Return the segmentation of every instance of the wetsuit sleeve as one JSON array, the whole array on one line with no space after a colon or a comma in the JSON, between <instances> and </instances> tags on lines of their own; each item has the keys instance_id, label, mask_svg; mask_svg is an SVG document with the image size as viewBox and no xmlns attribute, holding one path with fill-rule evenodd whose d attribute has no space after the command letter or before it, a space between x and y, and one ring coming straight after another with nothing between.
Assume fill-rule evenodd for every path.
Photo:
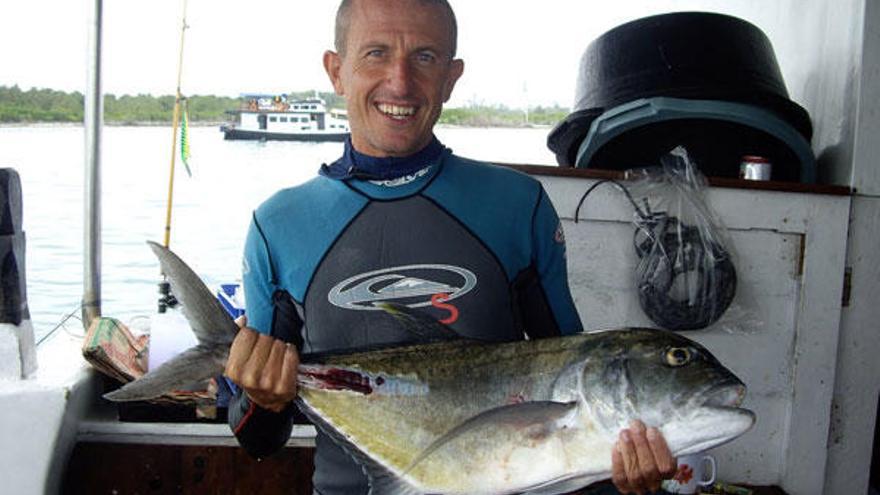
<instances>
[{"instance_id":1,"label":"wetsuit sleeve","mask_svg":"<svg viewBox=\"0 0 880 495\"><path fill-rule=\"evenodd\" d=\"M568 284L564 233L557 213L542 187L534 213L532 225L532 244L533 260L528 269L519 274L515 282L517 302L521 319L527 334L532 338L575 333L582 331L582 325L573 301Z\"/></svg>"},{"instance_id":2,"label":"wetsuit sleeve","mask_svg":"<svg viewBox=\"0 0 880 495\"><path fill-rule=\"evenodd\" d=\"M228 423L241 446L251 455L258 458L274 453L283 447L289 438L292 430L294 407L293 402L279 414L260 407L253 403L241 389L237 389L230 403L228 411ZM267 242L258 222L255 214L246 237L242 278L245 292L248 326L266 335L271 332L275 309L273 302L273 295L276 287L274 270Z\"/></svg>"},{"instance_id":3,"label":"wetsuit sleeve","mask_svg":"<svg viewBox=\"0 0 880 495\"><path fill-rule=\"evenodd\" d=\"M231 428L239 443L248 454L259 459L272 454L282 449L290 437L294 421L294 410L295 406L292 401L285 409L278 413L263 408L250 401L246 394L239 389L229 403L228 420Z\"/></svg>"},{"instance_id":4,"label":"wetsuit sleeve","mask_svg":"<svg viewBox=\"0 0 880 495\"><path fill-rule=\"evenodd\" d=\"M277 288L274 268L267 240L255 212L246 236L242 272L242 278L245 295L247 326L261 333L270 334L273 313L273 294Z\"/></svg>"}]
</instances>

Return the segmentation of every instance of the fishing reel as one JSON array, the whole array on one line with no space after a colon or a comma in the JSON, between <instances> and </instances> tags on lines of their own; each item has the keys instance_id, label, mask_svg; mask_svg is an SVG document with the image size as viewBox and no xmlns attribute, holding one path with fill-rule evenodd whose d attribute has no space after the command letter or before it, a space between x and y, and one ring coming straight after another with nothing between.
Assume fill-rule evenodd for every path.
<instances>
[{"instance_id":1,"label":"fishing reel","mask_svg":"<svg viewBox=\"0 0 880 495\"><path fill-rule=\"evenodd\" d=\"M166 280L164 280L158 284L160 297L158 299L158 313L162 314L166 312L168 308L174 308L179 302L175 296L171 292L170 283Z\"/></svg>"}]
</instances>

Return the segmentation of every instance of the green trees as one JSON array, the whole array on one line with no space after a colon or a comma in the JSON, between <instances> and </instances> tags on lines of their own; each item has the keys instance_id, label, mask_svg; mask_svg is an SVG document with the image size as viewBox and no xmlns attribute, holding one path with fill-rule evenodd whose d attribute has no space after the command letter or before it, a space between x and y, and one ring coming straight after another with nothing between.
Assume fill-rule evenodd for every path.
<instances>
[{"instance_id":1,"label":"green trees","mask_svg":"<svg viewBox=\"0 0 880 495\"><path fill-rule=\"evenodd\" d=\"M529 109L528 114L522 109L512 109L502 105L471 105L467 107L455 108L444 108L438 121L442 124L481 127L517 127L533 125L553 125L564 118L569 110L558 106L550 107L535 107Z\"/></svg>"},{"instance_id":2,"label":"green trees","mask_svg":"<svg viewBox=\"0 0 880 495\"><path fill-rule=\"evenodd\" d=\"M0 122L60 122L83 121L83 97L80 92L66 93L49 89L33 89L26 91L22 91L16 86L8 87L0 86Z\"/></svg>"},{"instance_id":3,"label":"green trees","mask_svg":"<svg viewBox=\"0 0 880 495\"><path fill-rule=\"evenodd\" d=\"M23 92L18 86L0 86L0 123L83 122L83 95L78 92L67 93L49 89L31 89ZM568 110L559 106L530 108L528 114L522 109L512 109L502 105L476 105L460 108L445 108L440 117L440 124L487 127L514 127L528 125L552 125L564 118ZM118 96L106 93L104 101L104 121L111 124L170 124L173 115L174 97L169 95L156 97L147 94ZM217 123L227 120L226 111L239 109L239 99L235 98L207 95L195 95L187 98L190 122ZM319 92L318 96L326 102L329 108L345 108L345 102L343 98L331 92ZM300 91L287 94L290 99L302 99L315 97L316 91Z\"/></svg>"},{"instance_id":4,"label":"green trees","mask_svg":"<svg viewBox=\"0 0 880 495\"><path fill-rule=\"evenodd\" d=\"M31 89L23 92L18 86L0 86L0 123L72 122L83 122L83 95L78 92L68 93L47 89ZM169 95L157 97L143 94L134 96L106 94L104 98L104 118L107 123L127 124L146 123L170 123L173 115L174 97ZM188 107L190 122L220 122L226 120L225 111L238 108L238 98L196 95L188 98Z\"/></svg>"}]
</instances>

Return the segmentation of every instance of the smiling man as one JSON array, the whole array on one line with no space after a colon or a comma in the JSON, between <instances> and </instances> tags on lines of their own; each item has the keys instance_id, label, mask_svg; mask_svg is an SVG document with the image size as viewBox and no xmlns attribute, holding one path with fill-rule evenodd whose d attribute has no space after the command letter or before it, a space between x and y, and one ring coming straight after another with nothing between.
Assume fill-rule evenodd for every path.
<instances>
[{"instance_id":1,"label":"smiling man","mask_svg":"<svg viewBox=\"0 0 880 495\"><path fill-rule=\"evenodd\" d=\"M336 21L336 52L327 51L324 56L324 66L337 93L346 98L352 134L352 145L359 152L375 157L401 157L411 155L425 148L433 139L433 128L440 114L443 103L447 101L464 68L463 60L455 59L455 21L450 8L443 2L425 2L425 6L412 8L405 2L381 2L379 7L373 2L345 2Z\"/></svg>"},{"instance_id":2,"label":"smiling man","mask_svg":"<svg viewBox=\"0 0 880 495\"><path fill-rule=\"evenodd\" d=\"M352 135L338 161L320 167L320 176L304 184L279 191L256 210L246 240L243 277L248 325L239 332L231 350L226 372L245 391L230 404L230 424L243 447L258 457L280 449L290 436L296 387L297 349L285 343L293 333L302 339L304 352L324 352L412 342L418 339L381 311L378 302L401 303L449 326L461 336L500 341L548 337L582 330L567 284L564 237L559 219L540 183L525 174L456 156L435 138L433 128L465 66L455 57L457 30L454 13L445 0L343 0L336 18L336 51L326 51L322 61L336 92L346 99ZM616 485L623 490L653 489L675 464L661 438L638 425L623 436L614 460ZM355 461L320 431L316 439L314 487L322 495L368 493L367 479Z\"/></svg>"}]
</instances>

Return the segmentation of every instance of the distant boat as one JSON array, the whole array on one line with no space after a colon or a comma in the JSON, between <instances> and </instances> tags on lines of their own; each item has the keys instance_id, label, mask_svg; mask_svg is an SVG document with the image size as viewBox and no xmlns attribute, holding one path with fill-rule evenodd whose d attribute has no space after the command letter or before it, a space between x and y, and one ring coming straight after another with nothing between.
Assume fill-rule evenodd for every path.
<instances>
[{"instance_id":1,"label":"distant boat","mask_svg":"<svg viewBox=\"0 0 880 495\"><path fill-rule=\"evenodd\" d=\"M283 140L306 141L343 141L350 135L346 111L334 109L328 110L324 101L318 97L299 100L288 100L286 95L242 95L241 107L237 110L227 111L232 120L220 126L226 140Z\"/></svg>"}]
</instances>

